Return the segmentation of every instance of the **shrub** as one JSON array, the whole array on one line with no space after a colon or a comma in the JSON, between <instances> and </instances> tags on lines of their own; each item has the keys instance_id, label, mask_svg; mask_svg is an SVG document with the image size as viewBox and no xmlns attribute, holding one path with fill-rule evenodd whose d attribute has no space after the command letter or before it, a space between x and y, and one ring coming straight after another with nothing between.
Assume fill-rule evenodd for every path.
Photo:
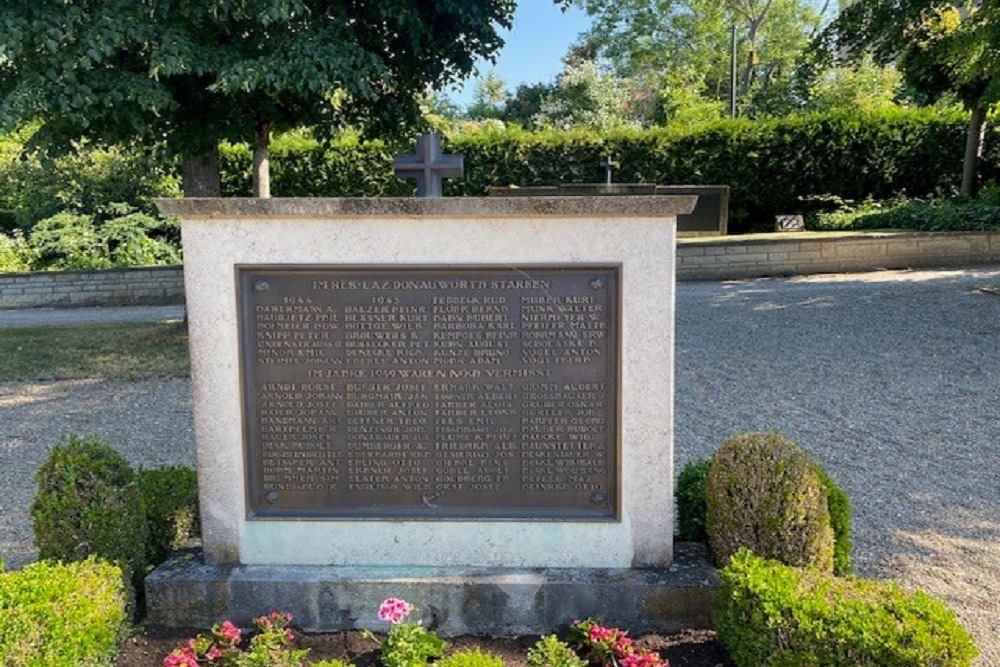
<instances>
[{"instance_id":1,"label":"shrub","mask_svg":"<svg viewBox=\"0 0 1000 667\"><path fill-rule=\"evenodd\" d=\"M815 465L806 454L790 441L776 433L747 433L726 440L715 455L707 480L706 501L707 532L710 549L719 565L723 565L743 546L764 557L773 558L793 566L815 566L825 571L832 571L834 534L831 524L826 491Z\"/></svg>"},{"instance_id":2,"label":"shrub","mask_svg":"<svg viewBox=\"0 0 1000 667\"><path fill-rule=\"evenodd\" d=\"M116 202L128 204L130 211L156 215L153 198L178 194L178 179L170 173L177 165L157 150L151 151L136 147L100 147L79 145L65 155L52 157L33 152L24 146L30 139L30 129L15 137L0 138L0 229L30 229L35 223L63 211L104 220L116 216L109 208Z\"/></svg>"},{"instance_id":3,"label":"shrub","mask_svg":"<svg viewBox=\"0 0 1000 667\"><path fill-rule=\"evenodd\" d=\"M706 493L707 479L713 457L709 457L686 464L679 474L675 491L675 496L678 518L678 528L679 538L684 541L703 542L707 541L706 528Z\"/></svg>"},{"instance_id":4,"label":"shrub","mask_svg":"<svg viewBox=\"0 0 1000 667\"><path fill-rule=\"evenodd\" d=\"M570 626L568 640L570 646L587 662L598 667L670 667L659 654L651 650L638 648L627 632L618 628L603 626L597 619L589 618L582 621L575 622Z\"/></svg>"},{"instance_id":5,"label":"shrub","mask_svg":"<svg viewBox=\"0 0 1000 667\"><path fill-rule=\"evenodd\" d=\"M134 473L129 463L98 437L90 435L79 438L73 435L63 439L64 445L54 447L36 475L38 491L31 509L34 525L35 542L43 559L78 561L93 555L117 564L136 590L141 590L142 579L146 573L146 555L147 532L141 497Z\"/></svg>"},{"instance_id":6,"label":"shrub","mask_svg":"<svg viewBox=\"0 0 1000 667\"><path fill-rule=\"evenodd\" d=\"M853 545L850 526L851 514L849 500L846 493L821 466L817 464L816 469L827 493L827 503L831 524L834 534L833 571L836 575L847 574L853 570L853 562L852 557Z\"/></svg>"},{"instance_id":7,"label":"shrub","mask_svg":"<svg viewBox=\"0 0 1000 667\"><path fill-rule=\"evenodd\" d=\"M442 659L435 663L437 667L503 667L504 664L502 658L489 652L484 652L478 647L466 650L458 651Z\"/></svg>"},{"instance_id":8,"label":"shrub","mask_svg":"<svg viewBox=\"0 0 1000 667\"><path fill-rule=\"evenodd\" d=\"M161 468L137 471L136 478L144 508L149 539L147 550L147 561L154 566L159 565L174 551L199 534L198 520L199 516L197 478L194 470L184 466L171 466Z\"/></svg>"},{"instance_id":9,"label":"shrub","mask_svg":"<svg viewBox=\"0 0 1000 667\"><path fill-rule=\"evenodd\" d=\"M576 654L567 643L561 640L555 635L547 635L540 638L529 650L527 654L527 667L585 667L587 662Z\"/></svg>"},{"instance_id":10,"label":"shrub","mask_svg":"<svg viewBox=\"0 0 1000 667\"><path fill-rule=\"evenodd\" d=\"M390 623L391 627L384 641L380 642L369 632L364 633L367 637L376 641L381 647L379 657L381 664L385 667L425 667L431 661L441 657L447 645L435 632L429 630L417 622L405 622L406 618L417 609L403 599L389 597L382 602L378 611L379 620Z\"/></svg>"},{"instance_id":11,"label":"shrub","mask_svg":"<svg viewBox=\"0 0 1000 667\"><path fill-rule=\"evenodd\" d=\"M28 236L29 245L34 256L31 269L78 270L103 269L120 267L177 264L181 258L176 222L170 219L156 218L144 214L130 213L101 222L91 216L63 212L37 223Z\"/></svg>"},{"instance_id":12,"label":"shrub","mask_svg":"<svg viewBox=\"0 0 1000 667\"><path fill-rule=\"evenodd\" d=\"M114 655L126 625L126 609L121 570L113 565L90 558L82 562L67 564L40 562L29 565L20 571L0 573L0 663L6 667L72 667L107 664Z\"/></svg>"},{"instance_id":13,"label":"shrub","mask_svg":"<svg viewBox=\"0 0 1000 667\"><path fill-rule=\"evenodd\" d=\"M20 230L16 230L9 236L0 232L0 272L19 272L30 271L35 257L34 253Z\"/></svg>"},{"instance_id":14,"label":"shrub","mask_svg":"<svg viewBox=\"0 0 1000 667\"><path fill-rule=\"evenodd\" d=\"M293 616L275 611L252 620L257 633L252 637L246 650L241 650L242 632L230 621L215 624L209 633L202 633L188 640L184 645L170 653L163 661L164 667L195 667L202 664L211 667L300 667L309 649L294 650L287 647L296 639L290 625Z\"/></svg>"},{"instance_id":15,"label":"shrub","mask_svg":"<svg viewBox=\"0 0 1000 667\"><path fill-rule=\"evenodd\" d=\"M910 594L891 582L868 581L851 576L836 578L815 569L800 570L760 558L743 549L720 571L721 585L717 592L717 632L738 667L798 667L802 665L848 665L855 667L967 667L977 652L969 636L945 605L921 592Z\"/></svg>"},{"instance_id":16,"label":"shrub","mask_svg":"<svg viewBox=\"0 0 1000 667\"><path fill-rule=\"evenodd\" d=\"M680 473L675 493L678 511L679 538L686 541L707 542L707 536L705 528L707 507L706 508L707 477L711 466L712 456L698 461L688 463ZM816 470L826 490L828 508L834 535L833 572L838 575L845 574L853 569L852 553L853 547L850 529L851 511L847 494L820 465L816 464Z\"/></svg>"},{"instance_id":17,"label":"shrub","mask_svg":"<svg viewBox=\"0 0 1000 667\"><path fill-rule=\"evenodd\" d=\"M910 201L881 211L868 213L857 216L853 221L852 229L898 229L922 231L983 231L1000 230L1000 206L987 202L972 200L956 200L947 199L930 202Z\"/></svg>"}]
</instances>

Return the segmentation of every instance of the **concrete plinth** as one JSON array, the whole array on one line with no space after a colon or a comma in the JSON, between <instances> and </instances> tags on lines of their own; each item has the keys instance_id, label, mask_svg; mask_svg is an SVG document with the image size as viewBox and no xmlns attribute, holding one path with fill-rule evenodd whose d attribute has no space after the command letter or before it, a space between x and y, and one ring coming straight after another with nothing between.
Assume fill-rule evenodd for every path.
<instances>
[{"instance_id":1,"label":"concrete plinth","mask_svg":"<svg viewBox=\"0 0 1000 667\"><path fill-rule=\"evenodd\" d=\"M226 618L247 627L253 617L275 610L292 613L297 627L309 633L354 629L386 630L387 625L376 618L377 607L386 597L401 597L419 607L418 618L443 636L474 635L508 637L549 633L590 615L635 633L676 631L687 628L702 629L712 628L712 599L719 580L700 545L677 544L673 565L662 569L497 569L298 566L207 566L200 557L175 560L157 569L146 581L150 625L157 627L207 627Z\"/></svg>"}]
</instances>

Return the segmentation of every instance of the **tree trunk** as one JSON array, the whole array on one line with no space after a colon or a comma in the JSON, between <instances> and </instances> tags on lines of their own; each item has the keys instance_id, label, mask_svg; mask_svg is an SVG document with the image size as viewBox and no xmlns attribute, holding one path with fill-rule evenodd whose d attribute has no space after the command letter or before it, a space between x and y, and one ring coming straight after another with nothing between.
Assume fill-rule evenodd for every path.
<instances>
[{"instance_id":1,"label":"tree trunk","mask_svg":"<svg viewBox=\"0 0 1000 667\"><path fill-rule=\"evenodd\" d=\"M963 164L963 172L961 190L962 195L970 198L976 196L977 186L978 165L983 151L983 141L986 125L986 117L987 111L986 106L981 103L977 103L973 106L967 133L967 140Z\"/></svg>"},{"instance_id":2,"label":"tree trunk","mask_svg":"<svg viewBox=\"0 0 1000 667\"><path fill-rule=\"evenodd\" d=\"M257 136L253 159L253 196L259 198L270 198L269 155L271 124L263 123L257 127L256 132Z\"/></svg>"},{"instance_id":3,"label":"tree trunk","mask_svg":"<svg viewBox=\"0 0 1000 667\"><path fill-rule=\"evenodd\" d=\"M182 155L182 189L185 197L217 197L221 196L219 157L218 144L201 155L196 156Z\"/></svg>"}]
</instances>

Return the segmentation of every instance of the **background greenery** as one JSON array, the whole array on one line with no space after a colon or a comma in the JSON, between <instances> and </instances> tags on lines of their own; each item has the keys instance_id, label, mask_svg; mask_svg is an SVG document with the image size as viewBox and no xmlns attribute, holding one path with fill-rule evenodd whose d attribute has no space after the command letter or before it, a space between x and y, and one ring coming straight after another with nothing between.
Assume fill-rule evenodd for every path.
<instances>
[{"instance_id":1,"label":"background greenery","mask_svg":"<svg viewBox=\"0 0 1000 667\"><path fill-rule=\"evenodd\" d=\"M445 182L448 196L483 196L491 186L540 185L604 180L600 163L608 154L620 163L615 181L672 184L730 184L730 230L735 233L771 229L777 213L805 213L812 228L996 229L1000 219L997 190L988 186L980 199L949 202L961 179L956 163L965 139L966 115L956 108L886 108L864 112L830 111L777 118L724 120L642 129L621 128L605 131L589 128L527 130L514 126L482 124L459 127L447 136L446 151L465 154L466 176ZM178 224L156 216L154 197L178 195L178 164L161 152L80 145L76 151L56 159L25 149L30 131L0 139L0 232L0 270L78 269L177 263L180 259ZM279 196L412 196L414 187L392 174L392 155L409 149L406 144L363 140L350 133L328 141L318 141L305 129L281 135L272 146L271 166L273 190ZM220 157L224 196L250 196L252 152L247 144L223 144ZM1000 151L988 134L981 174L992 181L1000 174ZM934 199L932 206L913 199Z\"/></svg>"}]
</instances>

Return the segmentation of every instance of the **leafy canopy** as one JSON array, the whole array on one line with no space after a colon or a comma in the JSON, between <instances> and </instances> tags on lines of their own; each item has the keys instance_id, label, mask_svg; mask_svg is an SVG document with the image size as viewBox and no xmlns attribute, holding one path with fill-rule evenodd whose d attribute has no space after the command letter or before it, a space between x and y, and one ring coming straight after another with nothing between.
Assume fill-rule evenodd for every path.
<instances>
[{"instance_id":1,"label":"leafy canopy","mask_svg":"<svg viewBox=\"0 0 1000 667\"><path fill-rule=\"evenodd\" d=\"M675 105L682 99L726 100L729 94L730 26L735 25L738 31L738 68L737 91L742 105L755 114L755 106L763 106L762 111L788 111L774 106L774 97L791 98L791 81L796 73L797 63L811 36L821 24L825 8L814 0L623 0L578 0L579 5L593 17L593 25L577 49L594 53L609 62L617 73L624 76L654 78L667 96L667 105Z\"/></svg>"},{"instance_id":2,"label":"leafy canopy","mask_svg":"<svg viewBox=\"0 0 1000 667\"><path fill-rule=\"evenodd\" d=\"M420 114L415 94L444 85L472 71L477 58L490 57L503 44L497 29L510 26L515 0L42 0L4 0L0 5L0 128L14 128L29 120L43 120L34 142L64 147L82 137L109 142L166 140L173 153L198 156L222 140L252 140L255 128L315 124L331 127L349 123L381 132L414 121Z\"/></svg>"},{"instance_id":3,"label":"leafy canopy","mask_svg":"<svg viewBox=\"0 0 1000 667\"><path fill-rule=\"evenodd\" d=\"M956 2L937 0L862 0L847 7L820 37L819 44L829 56L839 55L853 61L871 56L877 62L896 65L909 85L931 102L951 93L970 108L982 103L990 104L1000 99L1000 62L996 57L996 41L1000 34L1000 10L994 3Z\"/></svg>"}]
</instances>

